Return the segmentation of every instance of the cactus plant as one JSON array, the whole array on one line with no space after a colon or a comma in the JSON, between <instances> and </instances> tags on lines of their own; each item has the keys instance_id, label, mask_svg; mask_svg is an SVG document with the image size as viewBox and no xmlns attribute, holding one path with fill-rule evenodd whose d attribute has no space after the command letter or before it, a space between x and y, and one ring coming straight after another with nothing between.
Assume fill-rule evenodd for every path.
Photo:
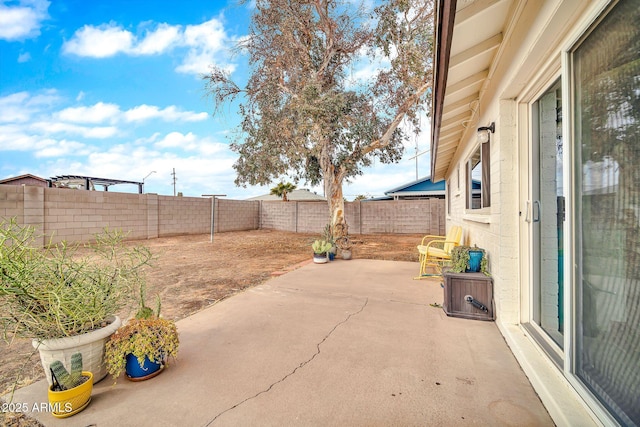
<instances>
[{"instance_id":1,"label":"cactus plant","mask_svg":"<svg viewBox=\"0 0 640 427\"><path fill-rule=\"evenodd\" d=\"M315 254L325 254L332 248L332 244L331 243L324 240L315 240L313 244L312 243L312 248Z\"/></svg>"},{"instance_id":2,"label":"cactus plant","mask_svg":"<svg viewBox=\"0 0 640 427\"><path fill-rule=\"evenodd\" d=\"M83 365L82 354L78 352L79 353L74 353L71 357L71 369L70 376L74 387L82 383L82 375Z\"/></svg>"},{"instance_id":3,"label":"cactus plant","mask_svg":"<svg viewBox=\"0 0 640 427\"><path fill-rule=\"evenodd\" d=\"M51 363L50 367L53 380L54 378L54 391L62 391L71 389L83 383L85 379L83 378L82 371L83 365L81 353L76 353L71 356L71 373L69 373L61 362L57 360Z\"/></svg>"}]
</instances>

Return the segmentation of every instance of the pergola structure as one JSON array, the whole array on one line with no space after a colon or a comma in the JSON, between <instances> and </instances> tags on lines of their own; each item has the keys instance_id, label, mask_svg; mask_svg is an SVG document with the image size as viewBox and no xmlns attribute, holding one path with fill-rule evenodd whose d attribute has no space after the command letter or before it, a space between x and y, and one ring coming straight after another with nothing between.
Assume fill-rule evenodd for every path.
<instances>
[{"instance_id":1,"label":"pergola structure","mask_svg":"<svg viewBox=\"0 0 640 427\"><path fill-rule=\"evenodd\" d=\"M74 175L63 175L61 176L52 177L47 180L48 187L73 188L82 188L88 190L95 190L95 186L98 185L103 186L104 191L108 191L109 186L120 184L132 184L138 186L138 193L142 195L144 183L142 182L122 180Z\"/></svg>"}]
</instances>

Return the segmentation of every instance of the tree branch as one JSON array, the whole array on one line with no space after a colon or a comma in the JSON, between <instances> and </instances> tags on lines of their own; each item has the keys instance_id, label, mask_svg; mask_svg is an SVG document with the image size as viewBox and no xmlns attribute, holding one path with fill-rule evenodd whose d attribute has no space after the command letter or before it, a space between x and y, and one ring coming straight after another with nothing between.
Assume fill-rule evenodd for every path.
<instances>
[{"instance_id":1,"label":"tree branch","mask_svg":"<svg viewBox=\"0 0 640 427\"><path fill-rule=\"evenodd\" d=\"M381 138L373 141L362 149L362 154L365 155L375 150L386 147L391 141L393 134L400 124L412 106L416 104L420 98L431 86L431 82L425 82L410 96L406 100L398 109L397 113L389 126Z\"/></svg>"}]
</instances>

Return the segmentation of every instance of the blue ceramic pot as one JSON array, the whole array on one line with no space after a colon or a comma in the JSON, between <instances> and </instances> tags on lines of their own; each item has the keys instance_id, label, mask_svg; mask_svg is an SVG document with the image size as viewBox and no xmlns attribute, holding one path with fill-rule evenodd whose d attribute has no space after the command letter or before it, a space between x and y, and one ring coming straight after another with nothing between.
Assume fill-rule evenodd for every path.
<instances>
[{"instance_id":1,"label":"blue ceramic pot","mask_svg":"<svg viewBox=\"0 0 640 427\"><path fill-rule=\"evenodd\" d=\"M483 253L482 251L478 251L470 250L469 253L469 268L466 272L479 272L480 270L481 261L483 257Z\"/></svg>"},{"instance_id":2,"label":"blue ceramic pot","mask_svg":"<svg viewBox=\"0 0 640 427\"><path fill-rule=\"evenodd\" d=\"M126 357L126 367L125 365L126 375L130 378L141 378L149 376L159 371L162 366L162 361L151 362L148 357L145 356L144 363L141 365L136 357L132 354L128 354Z\"/></svg>"}]
</instances>

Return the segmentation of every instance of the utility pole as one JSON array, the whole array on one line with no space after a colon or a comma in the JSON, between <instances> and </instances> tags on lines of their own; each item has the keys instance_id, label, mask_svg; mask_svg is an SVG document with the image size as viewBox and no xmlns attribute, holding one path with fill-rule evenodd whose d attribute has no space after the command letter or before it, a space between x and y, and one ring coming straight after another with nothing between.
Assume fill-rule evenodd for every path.
<instances>
[{"instance_id":1,"label":"utility pole","mask_svg":"<svg viewBox=\"0 0 640 427\"><path fill-rule=\"evenodd\" d=\"M173 196L176 196L176 182L177 180L176 175L175 168L173 168L172 176L173 192Z\"/></svg>"}]
</instances>

